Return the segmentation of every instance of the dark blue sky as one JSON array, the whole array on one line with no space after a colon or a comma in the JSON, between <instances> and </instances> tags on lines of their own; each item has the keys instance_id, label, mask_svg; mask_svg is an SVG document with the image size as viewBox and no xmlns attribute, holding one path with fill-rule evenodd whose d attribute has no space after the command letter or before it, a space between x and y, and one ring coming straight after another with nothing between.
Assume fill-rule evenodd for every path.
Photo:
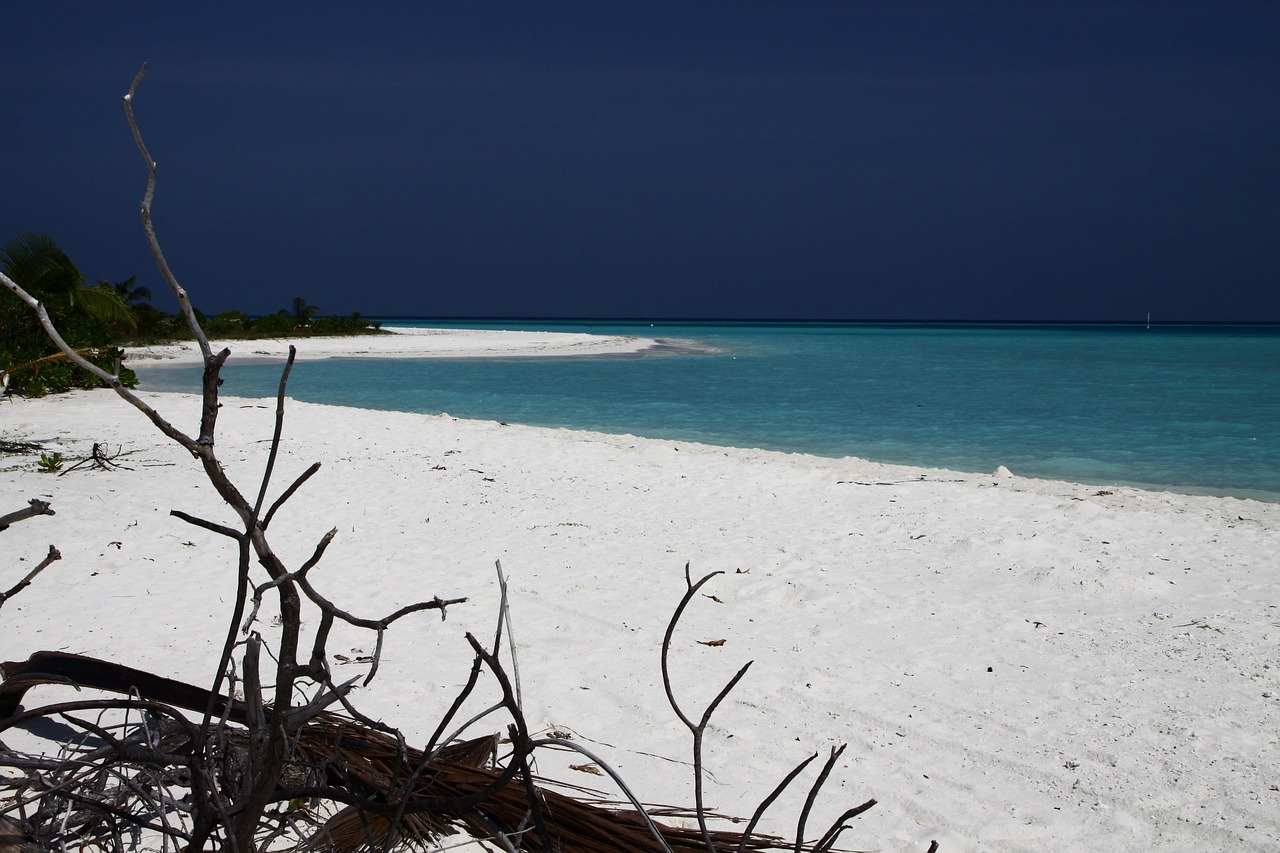
<instances>
[{"instance_id":1,"label":"dark blue sky","mask_svg":"<svg viewBox=\"0 0 1280 853\"><path fill-rule=\"evenodd\" d=\"M146 140L160 165L155 221L170 262L203 311L273 312L300 294L329 313L459 316L1028 320L1280 320L1280 3L1089 0L980 2L514 2L314 3L13 2L3 12L0 240L29 230L53 234L91 279L129 277L161 290L136 218L146 175L123 118L119 99L144 59L150 67L135 104Z\"/></svg>"}]
</instances>

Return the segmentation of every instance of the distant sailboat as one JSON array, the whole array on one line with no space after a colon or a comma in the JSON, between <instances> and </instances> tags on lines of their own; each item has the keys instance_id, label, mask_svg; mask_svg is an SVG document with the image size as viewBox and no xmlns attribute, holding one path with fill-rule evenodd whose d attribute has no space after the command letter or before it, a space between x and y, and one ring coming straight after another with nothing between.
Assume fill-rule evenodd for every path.
<instances>
[{"instance_id":1,"label":"distant sailboat","mask_svg":"<svg viewBox=\"0 0 1280 853\"><path fill-rule=\"evenodd\" d=\"M1147 315L1147 321L1146 326L1147 330L1150 330L1151 326L1150 317L1150 312L1148 312Z\"/></svg>"}]
</instances>

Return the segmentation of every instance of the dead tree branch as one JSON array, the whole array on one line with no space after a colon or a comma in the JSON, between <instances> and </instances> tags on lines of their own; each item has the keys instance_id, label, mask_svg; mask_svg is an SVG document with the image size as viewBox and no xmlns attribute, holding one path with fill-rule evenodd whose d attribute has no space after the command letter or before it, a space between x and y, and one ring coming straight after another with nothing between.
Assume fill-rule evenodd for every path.
<instances>
[{"instance_id":1,"label":"dead tree branch","mask_svg":"<svg viewBox=\"0 0 1280 853\"><path fill-rule=\"evenodd\" d=\"M119 449L115 455L111 455L108 449L96 442L92 446L91 455L62 471L58 474L59 478L88 465L90 469L109 470L117 468L125 470L133 470L127 466L119 464L114 460L120 455Z\"/></svg>"},{"instance_id":2,"label":"dead tree branch","mask_svg":"<svg viewBox=\"0 0 1280 853\"><path fill-rule=\"evenodd\" d=\"M681 721L691 732L693 743L695 794L695 806L702 835L708 851L716 853L705 819L705 808L703 792L703 741L706 728L716 709L746 673L752 662L743 665L740 669L705 709L699 722L695 723L682 711L674 695L670 680L669 657L672 636L683 612L702 586L722 572L714 572L705 576L695 584L690 581L688 562L685 568L686 592L671 617L663 640L660 660L665 692L672 709Z\"/></svg>"},{"instance_id":3,"label":"dead tree branch","mask_svg":"<svg viewBox=\"0 0 1280 853\"><path fill-rule=\"evenodd\" d=\"M44 450L39 442L19 441L4 439L0 439L0 453L28 453Z\"/></svg>"},{"instance_id":4,"label":"dead tree branch","mask_svg":"<svg viewBox=\"0 0 1280 853\"><path fill-rule=\"evenodd\" d=\"M296 357L296 347L290 344L286 362L281 374L278 387L274 429L264 473L261 478L258 496L253 509L254 517L260 516L277 457L283 431L286 385ZM300 479L278 502L283 503L302 481ZM318 471L319 462L311 467ZM304 479L311 475L307 474Z\"/></svg>"},{"instance_id":5,"label":"dead tree branch","mask_svg":"<svg viewBox=\"0 0 1280 853\"><path fill-rule=\"evenodd\" d=\"M843 749L833 751L808 794L792 842L753 833L765 810L813 759L802 762L761 804L744 833L710 829L703 794L703 741L711 717L752 665L741 667L694 722L676 702L669 671L672 636L686 607L717 571L693 583L685 566L686 590L668 625L660 651L664 689L672 710L693 735L695 807L665 812L697 821L697 828L659 824L606 762L572 742L554 738L533 739L524 716L506 580L497 564L501 601L492 652L467 633L474 659L468 679L422 750L411 748L400 731L360 714L348 697L359 677L335 683L327 645L336 622L377 635L366 684L376 673L387 628L405 616L466 601L436 597L403 606L381 619L356 616L323 596L309 580L337 531L324 534L305 563L292 570L270 544L267 526L320 467L314 463L266 508L283 435L287 383L296 357L292 347L278 386L275 420L266 461L250 501L224 469L216 450L221 374L231 350L214 353L188 297L161 252L151 215L156 187L156 164L144 142L132 108L147 66L143 65L123 99L126 118L148 173L140 211L143 230L155 262L180 305L203 358L201 414L195 437L170 423L111 373L88 362L63 340L42 303L1 273L0 282L33 310L48 336L68 358L103 381L172 440L191 453L239 526L222 525L176 509L174 517L237 542L237 595L209 690L104 661L56 652L35 653L25 663L5 663L0 691L0 733L19 725L58 725L68 731L57 759L12 754L0 746L0 765L22 771L14 780L0 779L6 794L0 820L14 812L42 847L102 847L114 853L145 844L247 853L285 847L346 851L417 845L458 829L507 849L590 853L660 849L665 853L827 852L867 803L847 811L814 843L802 839L814 803ZM631 805L630 809L577 799L542 786L532 770L537 748L579 750L613 777ZM25 692L44 683L107 690L127 697L51 704L16 713ZM477 721L502 711L508 718L509 755L497 759L497 734L456 742ZM445 737L472 698L484 672L496 683L500 698ZM250 631L267 592L273 593L280 633L269 643ZM303 613L319 615L319 626L302 663ZM0 518L0 527L53 510L33 500L30 508ZM46 559L0 599L14 595L59 555L53 548ZM514 680L500 661L505 631ZM105 468L112 459L95 445L94 459ZM339 703L349 717L327 711Z\"/></svg>"},{"instance_id":6,"label":"dead tree branch","mask_svg":"<svg viewBox=\"0 0 1280 853\"><path fill-rule=\"evenodd\" d=\"M27 508L8 513L0 517L0 531L6 530L11 524L34 517L44 515L56 515L48 502L37 499L31 499Z\"/></svg>"},{"instance_id":7,"label":"dead tree branch","mask_svg":"<svg viewBox=\"0 0 1280 853\"><path fill-rule=\"evenodd\" d=\"M31 584L34 579L46 568L54 562L61 559L61 554L55 546L50 545L47 555L16 584L0 594L0 608L8 600ZM30 499L28 507L8 513L0 517L0 532L6 530L14 523L38 516L51 516L56 514L48 502L37 499Z\"/></svg>"},{"instance_id":8,"label":"dead tree branch","mask_svg":"<svg viewBox=\"0 0 1280 853\"><path fill-rule=\"evenodd\" d=\"M369 677L375 673L386 627L404 616L421 610L440 609L458 601L439 598L406 606L381 619L367 619L348 613L321 596L306 579L306 574L320 559L332 534L324 539L314 555L298 572L291 572L273 550L266 534L266 524L319 468L314 464L262 515L282 439L285 392L293 360L292 352L278 386L276 421L267 462L252 504L228 477L215 451L220 373L231 351L214 353L196 317L189 298L171 270L159 246L151 214L156 188L156 164L145 144L132 107L145 70L143 66L123 98L126 118L147 168L147 188L140 207L144 234L159 269L183 310L204 362L202 404L198 434L194 437L177 428L119 382L118 377L90 364L65 343L42 304L10 279L0 277L0 281L34 311L51 340L75 363L97 376L156 425L160 431L194 455L221 499L240 518L239 530L174 509L176 517L211 532L234 539L239 545L237 601L211 695L202 708L206 722L193 740L194 774L208 780L206 801L197 805L191 847L196 850L212 839L233 850L249 851L290 760L298 731L325 706L339 700L352 711L344 697L351 684L335 685L329 675L326 647L328 628L335 619L376 632L378 648ZM243 684L255 710L245 722L253 748L234 775L239 781L219 780L218 766L226 767L226 747L209 728L216 713L216 688L230 680L234 639L247 603L252 556L267 575L269 584L257 587L256 606L266 588L275 589L281 633L274 649L275 671L268 684L259 682L256 639L247 645ZM319 609L327 628L311 649L309 664L300 666L298 658L304 600ZM319 687L314 697L299 707L294 700L308 683ZM97 445L90 461L105 468L113 462Z\"/></svg>"},{"instance_id":9,"label":"dead tree branch","mask_svg":"<svg viewBox=\"0 0 1280 853\"><path fill-rule=\"evenodd\" d=\"M46 568L54 562L61 559L61 554L55 546L51 545L45 558L38 564L14 586L4 592L0 592L0 606L26 587Z\"/></svg>"},{"instance_id":10,"label":"dead tree branch","mask_svg":"<svg viewBox=\"0 0 1280 853\"><path fill-rule=\"evenodd\" d=\"M188 296L169 266L156 236L151 217L151 209L156 187L156 162L145 145L133 111L133 101L138 87L146 72L147 66L144 62L123 98L124 110L137 147L147 165L148 177L145 194L140 206L140 215L147 244L162 275L170 289L178 300L189 328L199 345L204 362L209 365L214 358L208 339L198 321Z\"/></svg>"}]
</instances>

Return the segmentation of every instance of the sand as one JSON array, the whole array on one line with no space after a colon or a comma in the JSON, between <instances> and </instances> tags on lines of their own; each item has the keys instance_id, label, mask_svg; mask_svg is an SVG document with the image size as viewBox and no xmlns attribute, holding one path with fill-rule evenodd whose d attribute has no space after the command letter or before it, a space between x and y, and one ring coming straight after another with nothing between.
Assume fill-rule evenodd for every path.
<instances>
[{"instance_id":1,"label":"sand","mask_svg":"<svg viewBox=\"0 0 1280 853\"><path fill-rule=\"evenodd\" d=\"M293 345L299 360L325 358L467 358L502 357L511 358L624 356L682 349L681 343L649 338L581 333L423 328L391 325L382 329L389 334L380 335L212 341L214 352L228 346L237 358L284 359ZM133 365L144 363L151 366L200 364L199 349L193 341L129 348L126 359Z\"/></svg>"},{"instance_id":2,"label":"sand","mask_svg":"<svg viewBox=\"0 0 1280 853\"><path fill-rule=\"evenodd\" d=\"M498 605L495 560L507 573L525 712L535 730L565 732L601 754L647 802L690 803L689 738L663 698L658 652L669 616L684 590L684 573L722 572L697 597L675 637L672 664L677 695L692 715L749 659L755 664L713 720L707 737L708 801L723 812L745 815L799 759L849 744L809 825L817 827L871 796L880 801L841 841L850 848L923 851L936 838L945 850L1280 850L1280 504L903 467L797 455L290 402L274 494L315 460L324 466L272 523L272 540L290 565L301 563L331 526L339 533L312 579L327 596L361 615L380 617L412 599L467 596L443 621L429 613L403 621L389 634L379 677L355 696L360 708L423 741L467 675L466 631L492 639ZM45 648L96 655L202 684L210 678L233 593L233 555L225 540L168 515L172 508L231 524L194 462L109 391L0 404L0 435L43 442L75 461L99 441L127 468L42 475L31 456L0 456L1 512L46 498L59 514L25 521L1 534L0 588L7 588L55 542L65 557L0 610L0 658L13 660ZM265 400L225 399L219 450L234 479L252 489L265 461L274 408ZM180 426L194 431L199 400L189 395L142 393ZM605 780L568 768L582 759L547 752L538 761L542 774L603 788ZM807 778L764 821L767 830L790 833ZM329 649L353 658L372 649L370 635L343 633ZM61 695L45 687L26 703Z\"/></svg>"}]
</instances>

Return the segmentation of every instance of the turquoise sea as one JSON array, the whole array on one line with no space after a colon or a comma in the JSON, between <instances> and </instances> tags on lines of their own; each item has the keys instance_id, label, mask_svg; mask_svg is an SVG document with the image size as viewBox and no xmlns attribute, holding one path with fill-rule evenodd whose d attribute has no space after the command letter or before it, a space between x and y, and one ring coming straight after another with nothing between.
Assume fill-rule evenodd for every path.
<instances>
[{"instance_id":1,"label":"turquoise sea","mask_svg":"<svg viewBox=\"0 0 1280 853\"><path fill-rule=\"evenodd\" d=\"M624 358L532 360L337 360L301 362L295 368L288 388L296 399L358 407L420 412L834 456L852 455L885 462L988 472L1003 464L1019 475L1280 500L1280 325L1039 325L979 324L403 320L387 318L385 324L593 332L698 341L711 353ZM225 370L225 394L274 397L280 367L236 364ZM160 368L142 372L144 388L197 391L196 369Z\"/></svg>"}]
</instances>

